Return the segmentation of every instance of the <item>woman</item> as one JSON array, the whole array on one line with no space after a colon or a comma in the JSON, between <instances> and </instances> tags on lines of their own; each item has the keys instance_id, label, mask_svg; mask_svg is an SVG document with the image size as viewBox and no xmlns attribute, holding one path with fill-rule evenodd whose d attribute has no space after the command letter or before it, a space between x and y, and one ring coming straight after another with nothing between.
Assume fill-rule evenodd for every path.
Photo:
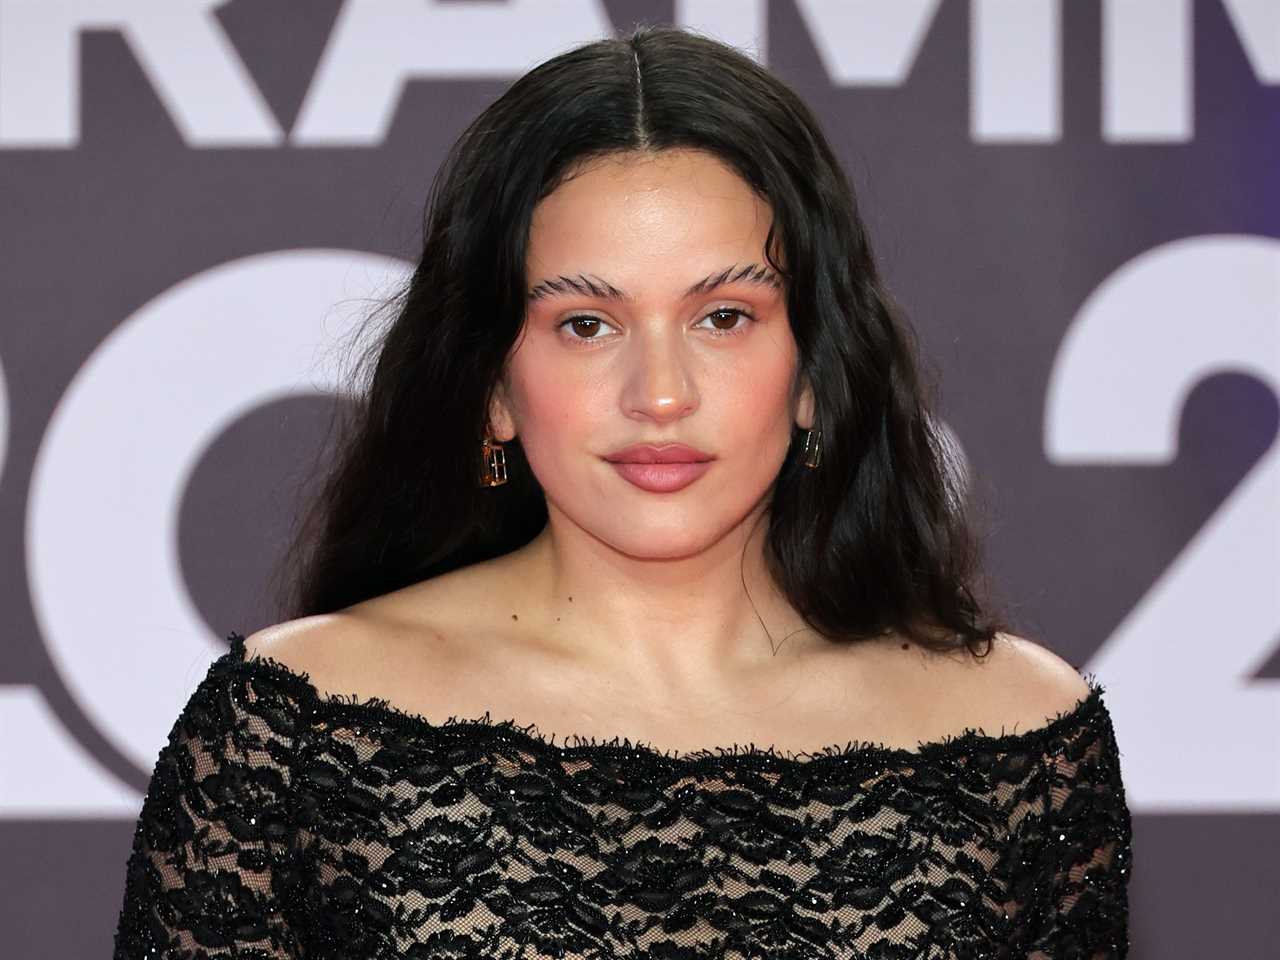
<instances>
[{"instance_id":1,"label":"woman","mask_svg":"<svg viewBox=\"0 0 1280 960\"><path fill-rule=\"evenodd\" d=\"M556 56L519 80L460 137L433 186L421 259L400 299L330 479L296 545L291 618L231 643L190 700L157 763L130 857L115 956L484 957L1124 957L1131 831L1114 735L1099 687L1040 644L1009 634L975 595L979 568L961 482L929 415L907 327L883 289L851 191L811 112L779 80L733 49L679 29L645 27Z\"/></svg>"}]
</instances>

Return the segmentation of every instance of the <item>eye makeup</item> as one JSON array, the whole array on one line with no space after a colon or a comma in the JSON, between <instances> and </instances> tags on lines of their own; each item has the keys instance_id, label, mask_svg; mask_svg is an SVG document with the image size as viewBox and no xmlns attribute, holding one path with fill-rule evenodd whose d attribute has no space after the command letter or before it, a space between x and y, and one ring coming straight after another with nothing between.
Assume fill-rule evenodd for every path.
<instances>
[{"instance_id":1,"label":"eye makeup","mask_svg":"<svg viewBox=\"0 0 1280 960\"><path fill-rule=\"evenodd\" d=\"M711 311L705 315L699 323L717 315L730 315L750 321L737 326L730 330L724 330L708 328L714 337L736 336L745 333L750 326L757 321L751 312L741 308L731 307L722 307ZM607 324L602 318L584 314L574 314L556 325L557 330L566 331L575 323L582 321L593 321L599 324ZM566 332L564 335L566 339L583 344L610 339L603 337L577 337Z\"/></svg>"}]
</instances>

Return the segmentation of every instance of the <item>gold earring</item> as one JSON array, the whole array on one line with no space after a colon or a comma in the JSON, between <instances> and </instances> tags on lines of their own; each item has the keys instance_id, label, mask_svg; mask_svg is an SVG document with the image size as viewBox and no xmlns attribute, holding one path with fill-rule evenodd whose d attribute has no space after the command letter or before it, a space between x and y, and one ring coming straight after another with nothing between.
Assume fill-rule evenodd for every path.
<instances>
[{"instance_id":1,"label":"gold earring","mask_svg":"<svg viewBox=\"0 0 1280 960\"><path fill-rule=\"evenodd\" d=\"M508 481L505 459L505 455L502 444L494 440L487 438L482 441L482 470L480 480L481 486L492 487L504 484Z\"/></svg>"},{"instance_id":2,"label":"gold earring","mask_svg":"<svg viewBox=\"0 0 1280 960\"><path fill-rule=\"evenodd\" d=\"M804 458L802 462L809 468L815 468L820 464L822 451L821 442L821 430L810 429L806 431L803 450Z\"/></svg>"}]
</instances>

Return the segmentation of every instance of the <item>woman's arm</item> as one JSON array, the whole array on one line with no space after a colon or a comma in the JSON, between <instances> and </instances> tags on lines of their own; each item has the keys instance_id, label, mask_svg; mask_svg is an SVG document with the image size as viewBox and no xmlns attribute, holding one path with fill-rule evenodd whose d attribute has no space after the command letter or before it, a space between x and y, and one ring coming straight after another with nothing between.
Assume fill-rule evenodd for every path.
<instances>
[{"instance_id":1,"label":"woman's arm","mask_svg":"<svg viewBox=\"0 0 1280 960\"><path fill-rule=\"evenodd\" d=\"M114 960L154 960L216 957L295 958L302 954L286 918L288 904L299 885L290 863L292 828L287 802L297 731L301 728L298 704L285 694L237 671L235 659L229 654L217 660L182 711L158 757L137 824L126 872L126 888L115 937Z\"/></svg>"},{"instance_id":2,"label":"woman's arm","mask_svg":"<svg viewBox=\"0 0 1280 960\"><path fill-rule=\"evenodd\" d=\"M1051 745L1034 780L1035 790L1021 804L1013 837L1023 865L1017 912L1023 931L1022 946L1029 960L1109 960L1126 957L1129 949L1128 890L1132 861L1130 812L1127 807L1117 744L1109 715L1102 704L1097 712Z\"/></svg>"}]
</instances>

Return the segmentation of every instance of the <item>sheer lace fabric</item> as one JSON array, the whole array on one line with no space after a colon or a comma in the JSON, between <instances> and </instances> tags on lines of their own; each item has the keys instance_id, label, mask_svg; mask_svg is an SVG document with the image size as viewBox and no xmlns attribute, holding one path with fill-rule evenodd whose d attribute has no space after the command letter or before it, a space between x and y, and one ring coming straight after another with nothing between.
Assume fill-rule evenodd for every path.
<instances>
[{"instance_id":1,"label":"sheer lace fabric","mask_svg":"<svg viewBox=\"0 0 1280 960\"><path fill-rule=\"evenodd\" d=\"M600 743L575 736L559 746L532 727L480 718L433 723L376 699L322 695L308 677L268 658L246 658L243 636L235 632L180 714L159 757L136 825L115 941L114 958L696 958L1110 958L1127 956L1131 828L1112 724L1095 680L1087 697L1043 727L996 737L972 730L909 750L861 742L798 755L749 746L676 753L622 740Z\"/></svg>"}]
</instances>

